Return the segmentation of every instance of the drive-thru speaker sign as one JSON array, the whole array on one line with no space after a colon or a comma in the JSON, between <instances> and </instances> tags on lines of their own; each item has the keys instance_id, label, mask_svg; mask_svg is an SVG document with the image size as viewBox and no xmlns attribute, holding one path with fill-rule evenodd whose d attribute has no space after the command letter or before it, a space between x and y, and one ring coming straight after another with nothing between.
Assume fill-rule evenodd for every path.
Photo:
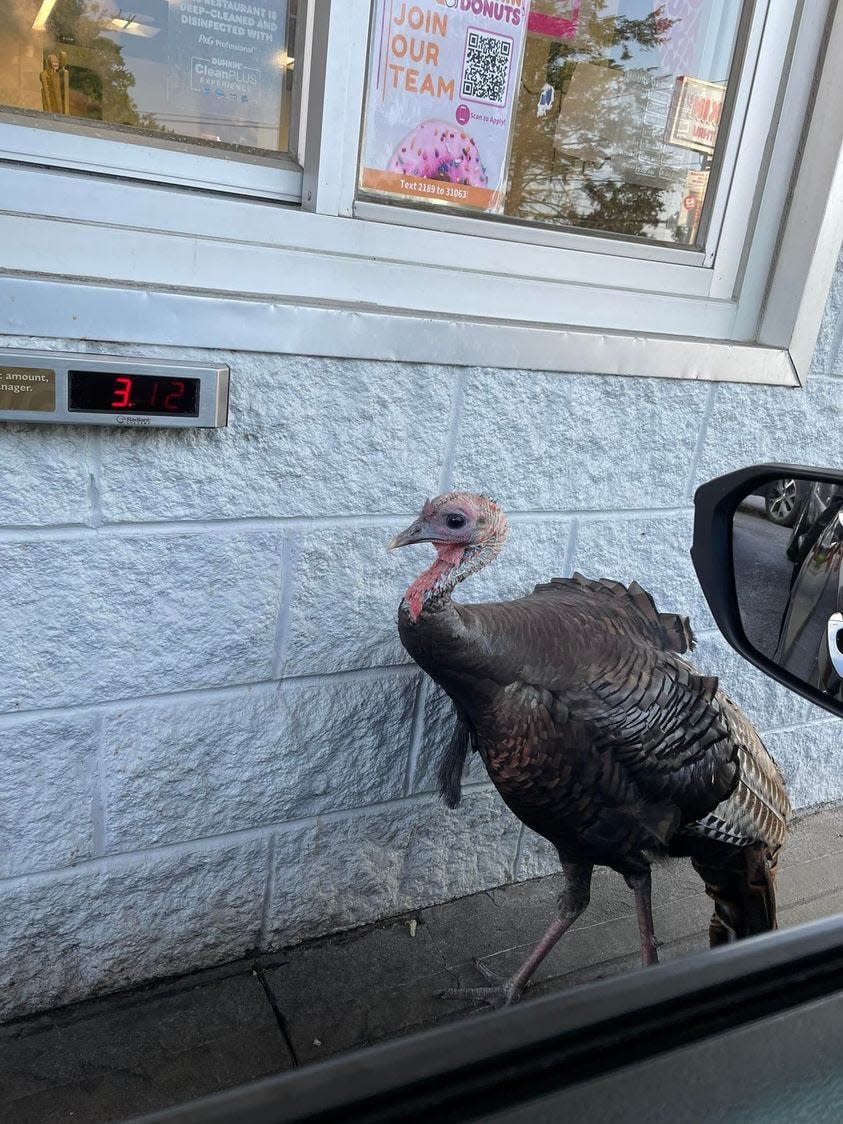
<instances>
[{"instance_id":1,"label":"drive-thru speaker sign","mask_svg":"<svg viewBox=\"0 0 843 1124\"><path fill-rule=\"evenodd\" d=\"M501 210L510 137L529 10L530 0L420 0L416 4L398 0L375 0L372 28L372 44L361 179L362 189L408 198L489 211Z\"/></svg>"}]
</instances>

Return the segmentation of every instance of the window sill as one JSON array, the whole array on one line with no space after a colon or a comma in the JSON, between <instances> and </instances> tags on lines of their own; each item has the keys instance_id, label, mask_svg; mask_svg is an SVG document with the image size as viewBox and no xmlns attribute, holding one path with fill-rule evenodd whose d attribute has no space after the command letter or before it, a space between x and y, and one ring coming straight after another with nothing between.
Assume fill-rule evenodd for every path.
<instances>
[{"instance_id":1,"label":"window sill","mask_svg":"<svg viewBox=\"0 0 843 1124\"><path fill-rule=\"evenodd\" d=\"M132 184L130 196L120 180L6 164L0 171L4 201L0 224L6 274L53 282L97 284L97 293L152 291L171 302L180 294L197 298L190 320L179 323L179 336L166 342L205 346L217 329L214 303L228 300L241 307L290 310L285 319L333 326L299 338L295 349L353 355L568 370L629 370L633 343L615 357L616 341L665 336L665 363L636 363L636 374L686 372L685 377L706 377L697 347L694 360L678 361L668 344L671 337L731 339L736 305L707 295L711 270L661 261L627 261L602 255L332 215L159 185ZM64 335L66 330L46 325L63 321L62 302L35 300L25 317L21 306L9 310L23 334ZM88 287L87 338L115 339L114 297L96 296ZM142 343L158 330L148 316L132 315L121 331ZM249 347L252 334L236 334L221 346ZM764 361L749 378L768 378L770 349L764 349ZM286 336L275 331L272 350L287 351ZM573 345L593 335L602 342L595 348ZM712 377L736 377L724 362ZM430 324L450 343L444 349L432 336ZM421 338L410 354L411 337ZM364 322L378 328L356 329Z\"/></svg>"},{"instance_id":2,"label":"window sill","mask_svg":"<svg viewBox=\"0 0 843 1124\"><path fill-rule=\"evenodd\" d=\"M420 313L362 305L341 308L268 298L212 294L8 275L0 277L0 320L11 335L212 349L501 368L800 386L800 381L787 350L744 343L566 327L557 325Z\"/></svg>"},{"instance_id":3,"label":"window sill","mask_svg":"<svg viewBox=\"0 0 843 1124\"><path fill-rule=\"evenodd\" d=\"M808 364L792 361L789 336L758 336L758 319L733 300L712 292L714 271L683 257L682 261L626 258L586 235L579 247L516 242L505 235L477 237L467 226L445 231L390 222L391 208L351 216L313 212L268 201L124 180L18 162L0 164L0 231L5 273L0 290L7 331L29 336L442 363L509 368L798 385ZM820 269L802 310L809 335L818 328L830 260ZM787 272L789 291L801 291L815 253ZM843 207L832 207L834 221L819 224L815 246L825 245ZM821 187L835 178L829 167Z\"/></svg>"},{"instance_id":4,"label":"window sill","mask_svg":"<svg viewBox=\"0 0 843 1124\"><path fill-rule=\"evenodd\" d=\"M87 130L75 120L69 124L51 114L24 116L0 112L0 159L37 167L74 169L101 175L114 176L271 199L277 202L300 202L302 193L303 171L285 153L274 157L227 152L172 141L164 136L134 135L107 127Z\"/></svg>"}]
</instances>

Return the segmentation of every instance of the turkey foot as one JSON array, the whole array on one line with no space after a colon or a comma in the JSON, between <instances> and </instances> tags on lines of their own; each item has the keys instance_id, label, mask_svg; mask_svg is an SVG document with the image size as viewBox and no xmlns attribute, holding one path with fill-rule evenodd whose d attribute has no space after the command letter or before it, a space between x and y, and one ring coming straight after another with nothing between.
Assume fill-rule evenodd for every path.
<instances>
[{"instance_id":1,"label":"turkey foot","mask_svg":"<svg viewBox=\"0 0 843 1124\"><path fill-rule=\"evenodd\" d=\"M592 870L592 864L563 861L561 865L565 880L565 884L557 900L558 917L550 925L539 942L518 970L508 979L502 980L477 958L472 962L481 974L494 985L489 987L448 989L439 994L441 998L466 1000L494 1007L509 1006L518 1001L532 975L560 938L578 918L588 905Z\"/></svg>"},{"instance_id":2,"label":"turkey foot","mask_svg":"<svg viewBox=\"0 0 843 1124\"><path fill-rule=\"evenodd\" d=\"M509 1006L519 1000L528 981L536 969L576 917L572 914L563 919L559 918L552 923L528 958L510 978L502 980L478 959L473 959L474 966L495 986L476 988L466 988L448 989L440 993L440 998L468 1000L493 1007Z\"/></svg>"},{"instance_id":3,"label":"turkey foot","mask_svg":"<svg viewBox=\"0 0 843 1124\"><path fill-rule=\"evenodd\" d=\"M523 985L517 982L518 973L506 979L502 978L495 973L483 962L475 958L472 962L474 966L489 982L490 986L473 988L457 988L447 989L439 993L439 998L450 1000L467 1000L481 1006L489 1006L495 1009L513 1004L519 1001L523 992Z\"/></svg>"}]
</instances>

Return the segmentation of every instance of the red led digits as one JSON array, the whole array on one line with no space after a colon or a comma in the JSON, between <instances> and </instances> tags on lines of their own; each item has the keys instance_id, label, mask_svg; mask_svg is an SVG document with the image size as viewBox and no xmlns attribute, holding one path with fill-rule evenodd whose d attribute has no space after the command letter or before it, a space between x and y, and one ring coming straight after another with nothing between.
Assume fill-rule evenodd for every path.
<instances>
[{"instance_id":1,"label":"red led digits","mask_svg":"<svg viewBox=\"0 0 843 1124\"><path fill-rule=\"evenodd\" d=\"M132 385L132 381L129 377L115 377L114 388L114 396L110 407L120 409L125 408L130 406Z\"/></svg>"},{"instance_id":2,"label":"red led digits","mask_svg":"<svg viewBox=\"0 0 843 1124\"><path fill-rule=\"evenodd\" d=\"M164 398L163 409L174 412L179 410L186 388L184 382L177 380L172 380L171 384L174 389Z\"/></svg>"},{"instance_id":3,"label":"red led digits","mask_svg":"<svg viewBox=\"0 0 843 1124\"><path fill-rule=\"evenodd\" d=\"M159 393L159 380L154 380L150 388L141 385L140 396L136 402L132 397L133 379L125 376L114 377L113 397L110 406L114 409L131 409L136 408L153 410L162 409L169 412L178 412L182 405L187 385L181 380L167 380L164 385L165 389L169 388L169 393L166 393L160 406L158 401ZM144 400L146 396L143 391L149 389L148 399Z\"/></svg>"},{"instance_id":4,"label":"red led digits","mask_svg":"<svg viewBox=\"0 0 843 1124\"><path fill-rule=\"evenodd\" d=\"M163 415L178 417L197 417L199 413L200 380L195 378L170 378L165 375L121 374L110 372L71 370L68 374L68 407L70 411L122 414Z\"/></svg>"}]
</instances>

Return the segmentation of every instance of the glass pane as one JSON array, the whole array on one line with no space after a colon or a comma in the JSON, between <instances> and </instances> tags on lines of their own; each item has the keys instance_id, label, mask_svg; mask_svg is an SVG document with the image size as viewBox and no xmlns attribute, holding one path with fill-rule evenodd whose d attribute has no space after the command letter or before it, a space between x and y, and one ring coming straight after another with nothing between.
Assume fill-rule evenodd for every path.
<instances>
[{"instance_id":1,"label":"glass pane","mask_svg":"<svg viewBox=\"0 0 843 1124\"><path fill-rule=\"evenodd\" d=\"M296 0L136 0L125 10L112 0L5 0L0 6L0 51L6 63L0 71L0 106L85 119L213 144L283 152L288 146Z\"/></svg>"},{"instance_id":2,"label":"glass pane","mask_svg":"<svg viewBox=\"0 0 843 1124\"><path fill-rule=\"evenodd\" d=\"M688 245L696 244L713 160L742 5L739 0L540 0L500 3L483 0L375 0L361 183L363 191L430 205L502 214L518 219Z\"/></svg>"}]
</instances>

